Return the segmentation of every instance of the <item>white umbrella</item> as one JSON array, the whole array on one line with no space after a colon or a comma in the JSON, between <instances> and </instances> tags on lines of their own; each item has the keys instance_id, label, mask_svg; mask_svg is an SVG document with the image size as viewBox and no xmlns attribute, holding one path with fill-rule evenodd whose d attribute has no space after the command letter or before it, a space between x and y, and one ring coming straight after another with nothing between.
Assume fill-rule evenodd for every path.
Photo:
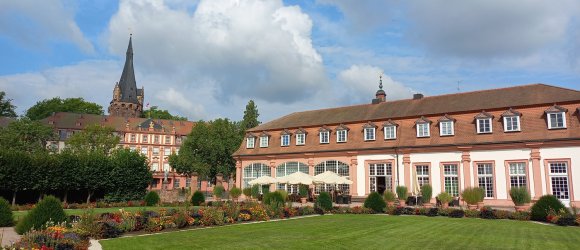
<instances>
[{"instance_id":1,"label":"white umbrella","mask_svg":"<svg viewBox=\"0 0 580 250\"><path fill-rule=\"evenodd\" d=\"M298 184L311 185L313 182L313 177L305 173L301 172L296 172L289 175L277 178L277 183L282 183L294 185Z\"/></svg>"},{"instance_id":2,"label":"white umbrella","mask_svg":"<svg viewBox=\"0 0 580 250\"><path fill-rule=\"evenodd\" d=\"M330 171L325 172L318 175L314 176L314 181L315 183L334 184L353 184L353 182L345 177L343 177L335 173Z\"/></svg>"},{"instance_id":3,"label":"white umbrella","mask_svg":"<svg viewBox=\"0 0 580 250\"><path fill-rule=\"evenodd\" d=\"M254 184L263 185L269 185L267 184L277 183L277 180L274 178L270 176L262 176L248 182L251 185L256 185Z\"/></svg>"}]
</instances>

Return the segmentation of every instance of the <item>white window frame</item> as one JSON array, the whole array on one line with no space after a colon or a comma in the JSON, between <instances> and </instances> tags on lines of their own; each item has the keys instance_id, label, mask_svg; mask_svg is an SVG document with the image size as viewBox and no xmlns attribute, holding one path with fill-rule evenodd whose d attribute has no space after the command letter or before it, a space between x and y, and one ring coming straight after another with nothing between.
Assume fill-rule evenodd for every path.
<instances>
[{"instance_id":1,"label":"white window frame","mask_svg":"<svg viewBox=\"0 0 580 250\"><path fill-rule=\"evenodd\" d=\"M152 151L154 156L158 156L160 152L160 148L158 147L153 147L153 150Z\"/></svg>"},{"instance_id":2,"label":"white window frame","mask_svg":"<svg viewBox=\"0 0 580 250\"><path fill-rule=\"evenodd\" d=\"M281 146L289 146L290 144L290 135L286 134L285 135L281 135Z\"/></svg>"},{"instance_id":3,"label":"white window frame","mask_svg":"<svg viewBox=\"0 0 580 250\"><path fill-rule=\"evenodd\" d=\"M376 134L375 136L376 129L373 127L369 128L364 128L364 131L365 141L374 141L376 138Z\"/></svg>"},{"instance_id":4,"label":"white window frame","mask_svg":"<svg viewBox=\"0 0 580 250\"><path fill-rule=\"evenodd\" d=\"M342 130L337 130L336 133L337 137L336 138L337 142L347 142L348 131L345 129L340 129Z\"/></svg>"},{"instance_id":5,"label":"white window frame","mask_svg":"<svg viewBox=\"0 0 580 250\"><path fill-rule=\"evenodd\" d=\"M503 117L504 128L504 132L516 132L521 131L521 124L520 120L521 120L519 116L505 116L507 117ZM511 130L510 127L510 126L507 125L511 125ZM515 123L514 122L513 118L514 120L515 118Z\"/></svg>"},{"instance_id":6,"label":"white window frame","mask_svg":"<svg viewBox=\"0 0 580 250\"><path fill-rule=\"evenodd\" d=\"M563 201L570 201L571 193L570 181L571 181L568 175L568 171L570 171L568 162L564 161L551 161L549 162L548 163L548 169L550 180L551 194L555 196L559 199ZM556 178L563 180L566 180L566 186L565 194L557 193L554 192L554 182ZM552 167L556 167L556 164L561 164L561 165L557 167L562 167L563 164L565 172L554 172Z\"/></svg>"},{"instance_id":7,"label":"white window frame","mask_svg":"<svg viewBox=\"0 0 580 250\"><path fill-rule=\"evenodd\" d=\"M488 134L493 132L493 123L492 118L478 118L476 121L477 129L477 133L480 134ZM483 122L484 121L488 121L489 123L489 131L482 131L481 122Z\"/></svg>"},{"instance_id":8,"label":"white window frame","mask_svg":"<svg viewBox=\"0 0 580 250\"><path fill-rule=\"evenodd\" d=\"M491 163L478 163L477 168L478 186L484 190L484 198L494 198L495 196L494 173L493 175L494 169L494 165Z\"/></svg>"},{"instance_id":9,"label":"white window frame","mask_svg":"<svg viewBox=\"0 0 580 250\"><path fill-rule=\"evenodd\" d=\"M320 143L323 144L328 144L329 142L329 136L330 132L328 131L321 131L319 134L320 139Z\"/></svg>"},{"instance_id":10,"label":"white window frame","mask_svg":"<svg viewBox=\"0 0 580 250\"><path fill-rule=\"evenodd\" d=\"M302 133L298 134L296 134L296 145L305 145L306 134Z\"/></svg>"},{"instance_id":11,"label":"white window frame","mask_svg":"<svg viewBox=\"0 0 580 250\"><path fill-rule=\"evenodd\" d=\"M391 126L385 126L383 130L384 130L384 139L387 140L395 140L397 137L397 127L393 125ZM391 134L387 129L392 129L392 135L393 135L392 137L390 136Z\"/></svg>"},{"instance_id":12,"label":"white window frame","mask_svg":"<svg viewBox=\"0 0 580 250\"><path fill-rule=\"evenodd\" d=\"M378 192L377 177L385 177L385 190L393 191L393 184L392 163L377 163L375 164L369 164L369 188L370 192Z\"/></svg>"},{"instance_id":13,"label":"white window frame","mask_svg":"<svg viewBox=\"0 0 580 250\"><path fill-rule=\"evenodd\" d=\"M548 129L562 129L567 128L566 123L566 117L565 112L553 112L551 113L547 113L547 117ZM557 120L557 115L561 115L562 117L562 126L552 126L552 116L556 117Z\"/></svg>"},{"instance_id":14,"label":"white window frame","mask_svg":"<svg viewBox=\"0 0 580 250\"><path fill-rule=\"evenodd\" d=\"M157 162L155 162L151 164L151 171L159 171L159 163Z\"/></svg>"},{"instance_id":15,"label":"white window frame","mask_svg":"<svg viewBox=\"0 0 580 250\"><path fill-rule=\"evenodd\" d=\"M261 148L265 148L268 147L269 143L269 139L268 136L260 136L260 146Z\"/></svg>"},{"instance_id":16,"label":"white window frame","mask_svg":"<svg viewBox=\"0 0 580 250\"><path fill-rule=\"evenodd\" d=\"M417 123L416 126L417 133L417 137L421 138L424 137L430 137L430 123ZM425 131L425 127L426 125L426 129ZM426 131L426 135L425 133Z\"/></svg>"},{"instance_id":17,"label":"white window frame","mask_svg":"<svg viewBox=\"0 0 580 250\"><path fill-rule=\"evenodd\" d=\"M145 155L146 157L148 154L148 147L141 147L141 154Z\"/></svg>"},{"instance_id":18,"label":"white window frame","mask_svg":"<svg viewBox=\"0 0 580 250\"><path fill-rule=\"evenodd\" d=\"M510 186L511 188L516 187L526 187L528 186L527 181L527 171L526 162L510 162L508 168L509 166L508 174L509 172L509 178Z\"/></svg>"},{"instance_id":19,"label":"white window frame","mask_svg":"<svg viewBox=\"0 0 580 250\"><path fill-rule=\"evenodd\" d=\"M459 165L457 164L444 164L443 167L443 173L444 177L443 190L451 195L455 197L459 196L460 192L460 188L459 186L460 182L459 175ZM451 188L455 187L455 192L451 192L451 190L447 190L447 186L446 184L448 180L450 184L449 187ZM452 167L456 168L455 169L455 173L451 173L454 171L451 171ZM450 171L446 171L446 168L449 168Z\"/></svg>"},{"instance_id":20,"label":"white window frame","mask_svg":"<svg viewBox=\"0 0 580 250\"><path fill-rule=\"evenodd\" d=\"M419 187L421 187L426 184L430 184L430 166L426 164L421 164L413 166L415 167L417 183L418 183ZM421 171L418 170L421 169Z\"/></svg>"},{"instance_id":21,"label":"white window frame","mask_svg":"<svg viewBox=\"0 0 580 250\"><path fill-rule=\"evenodd\" d=\"M439 125L440 131L440 136L453 136L454 134L454 122L452 121L441 121ZM449 126L449 132L451 133L443 133L446 132L446 129L444 129L444 126Z\"/></svg>"},{"instance_id":22,"label":"white window frame","mask_svg":"<svg viewBox=\"0 0 580 250\"><path fill-rule=\"evenodd\" d=\"M249 148L254 148L255 146L255 137L247 137L246 140L246 147Z\"/></svg>"},{"instance_id":23,"label":"white window frame","mask_svg":"<svg viewBox=\"0 0 580 250\"><path fill-rule=\"evenodd\" d=\"M171 155L171 148L169 147L165 147L164 150L164 156L168 156Z\"/></svg>"}]
</instances>

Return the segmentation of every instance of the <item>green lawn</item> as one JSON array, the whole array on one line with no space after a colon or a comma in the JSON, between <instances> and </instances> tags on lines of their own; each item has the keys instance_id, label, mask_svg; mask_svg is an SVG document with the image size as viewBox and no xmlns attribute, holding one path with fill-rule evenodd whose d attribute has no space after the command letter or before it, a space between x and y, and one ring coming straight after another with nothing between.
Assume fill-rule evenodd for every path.
<instances>
[{"instance_id":1,"label":"green lawn","mask_svg":"<svg viewBox=\"0 0 580 250\"><path fill-rule=\"evenodd\" d=\"M132 212L139 211L144 210L142 209L156 211L163 208L168 209L172 208L176 208L177 210L177 207L116 207L114 208L94 208L95 213L118 212L120 208L121 209ZM65 209L66 214L69 215L82 215L86 209ZM27 214L29 210L24 210L22 211L13 211L15 221L19 221L22 218Z\"/></svg>"},{"instance_id":2,"label":"green lawn","mask_svg":"<svg viewBox=\"0 0 580 250\"><path fill-rule=\"evenodd\" d=\"M543 225L522 221L469 219L455 219L443 217L365 215L330 215L316 217L255 224L238 225L199 230L193 230L146 236L121 238L100 241L104 249L192 249L197 248L216 249L277 249L281 248L302 249L328 249L332 248L347 249L383 249L387 248L408 249L572 249L580 248L580 228Z\"/></svg>"}]
</instances>

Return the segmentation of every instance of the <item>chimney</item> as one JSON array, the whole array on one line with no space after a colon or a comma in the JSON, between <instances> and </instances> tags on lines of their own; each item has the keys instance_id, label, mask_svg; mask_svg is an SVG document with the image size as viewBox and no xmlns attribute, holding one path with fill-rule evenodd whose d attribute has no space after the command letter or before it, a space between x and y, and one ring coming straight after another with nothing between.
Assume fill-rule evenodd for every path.
<instances>
[{"instance_id":1,"label":"chimney","mask_svg":"<svg viewBox=\"0 0 580 250\"><path fill-rule=\"evenodd\" d=\"M424 96L424 95L420 93L417 93L413 95L413 99L416 100L422 99Z\"/></svg>"}]
</instances>

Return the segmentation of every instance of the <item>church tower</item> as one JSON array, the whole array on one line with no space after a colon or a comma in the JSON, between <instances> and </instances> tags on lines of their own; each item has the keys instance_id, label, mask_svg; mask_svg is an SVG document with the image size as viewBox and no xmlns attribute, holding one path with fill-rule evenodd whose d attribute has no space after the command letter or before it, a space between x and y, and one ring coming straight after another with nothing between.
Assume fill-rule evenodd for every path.
<instances>
[{"instance_id":1,"label":"church tower","mask_svg":"<svg viewBox=\"0 0 580 250\"><path fill-rule=\"evenodd\" d=\"M115 85L113 93L113 98L108 109L108 113L112 116L133 117L140 117L143 110L144 88L138 89L136 83L133 65L132 35L130 38L126 54L126 59L120 80Z\"/></svg>"}]
</instances>

